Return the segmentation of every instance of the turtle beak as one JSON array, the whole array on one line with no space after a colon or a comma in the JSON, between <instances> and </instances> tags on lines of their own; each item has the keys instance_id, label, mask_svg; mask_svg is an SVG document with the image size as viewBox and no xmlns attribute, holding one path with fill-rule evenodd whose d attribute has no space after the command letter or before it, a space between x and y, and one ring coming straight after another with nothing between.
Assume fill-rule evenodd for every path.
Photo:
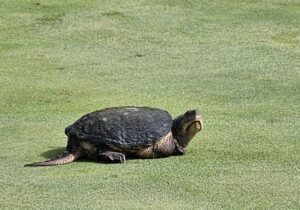
<instances>
[{"instance_id":1,"label":"turtle beak","mask_svg":"<svg viewBox=\"0 0 300 210\"><path fill-rule=\"evenodd\" d=\"M199 131L203 129L203 120L202 115L196 108L195 110L187 111L185 114L185 115L190 123L186 126L188 127L190 125L195 123L196 125L196 129Z\"/></svg>"},{"instance_id":2,"label":"turtle beak","mask_svg":"<svg viewBox=\"0 0 300 210\"><path fill-rule=\"evenodd\" d=\"M203 120L200 116L199 119L197 116L197 120L199 123L199 131L203 129L203 124L204 126Z\"/></svg>"},{"instance_id":3,"label":"turtle beak","mask_svg":"<svg viewBox=\"0 0 300 210\"><path fill-rule=\"evenodd\" d=\"M196 110L195 119L195 120L193 121L198 123L197 127L199 130L199 131L203 129L204 121L203 123L203 118L200 112Z\"/></svg>"}]
</instances>

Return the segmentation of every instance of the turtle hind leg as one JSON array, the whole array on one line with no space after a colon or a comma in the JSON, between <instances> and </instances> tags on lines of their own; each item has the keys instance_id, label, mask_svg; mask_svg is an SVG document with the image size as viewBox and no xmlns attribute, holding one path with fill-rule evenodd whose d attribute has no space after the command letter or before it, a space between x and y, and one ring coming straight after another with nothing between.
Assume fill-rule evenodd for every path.
<instances>
[{"instance_id":1,"label":"turtle hind leg","mask_svg":"<svg viewBox=\"0 0 300 210\"><path fill-rule=\"evenodd\" d=\"M109 163L124 163L126 160L126 155L124 153L113 151L104 151L99 153L99 157L100 161L103 161Z\"/></svg>"}]
</instances>

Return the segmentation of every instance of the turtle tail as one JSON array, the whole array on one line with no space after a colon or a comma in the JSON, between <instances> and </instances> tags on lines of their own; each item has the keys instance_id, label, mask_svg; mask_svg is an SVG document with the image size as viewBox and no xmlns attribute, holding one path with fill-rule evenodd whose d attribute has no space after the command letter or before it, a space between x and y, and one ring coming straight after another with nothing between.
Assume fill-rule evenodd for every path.
<instances>
[{"instance_id":1,"label":"turtle tail","mask_svg":"<svg viewBox=\"0 0 300 210\"><path fill-rule=\"evenodd\" d=\"M77 159L82 155L82 151L81 149L77 149L76 151L65 154L65 153L62 154L57 156L56 158L40 162L37 162L25 165L25 167L30 166L48 166L59 165L66 164L72 162Z\"/></svg>"}]
</instances>

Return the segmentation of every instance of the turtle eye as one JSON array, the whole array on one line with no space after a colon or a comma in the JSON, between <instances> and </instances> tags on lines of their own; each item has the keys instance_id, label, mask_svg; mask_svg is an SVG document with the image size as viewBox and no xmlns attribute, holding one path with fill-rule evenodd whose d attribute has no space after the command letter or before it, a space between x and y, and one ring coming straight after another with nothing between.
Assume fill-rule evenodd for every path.
<instances>
[{"instance_id":1,"label":"turtle eye","mask_svg":"<svg viewBox=\"0 0 300 210\"><path fill-rule=\"evenodd\" d=\"M191 111L187 111L184 115L186 116L191 114L193 112Z\"/></svg>"},{"instance_id":2,"label":"turtle eye","mask_svg":"<svg viewBox=\"0 0 300 210\"><path fill-rule=\"evenodd\" d=\"M185 114L185 116L190 116L195 115L197 111L195 110L189 110L191 111L187 111Z\"/></svg>"}]
</instances>

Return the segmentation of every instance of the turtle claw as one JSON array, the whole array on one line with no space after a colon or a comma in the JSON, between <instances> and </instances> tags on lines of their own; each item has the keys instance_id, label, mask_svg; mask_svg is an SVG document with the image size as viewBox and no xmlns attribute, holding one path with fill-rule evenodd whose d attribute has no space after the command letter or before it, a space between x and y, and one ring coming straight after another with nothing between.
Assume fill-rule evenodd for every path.
<instances>
[{"instance_id":1,"label":"turtle claw","mask_svg":"<svg viewBox=\"0 0 300 210\"><path fill-rule=\"evenodd\" d=\"M184 155L185 153L183 149L184 148L177 148L177 149L174 153L174 155Z\"/></svg>"},{"instance_id":2,"label":"turtle claw","mask_svg":"<svg viewBox=\"0 0 300 210\"><path fill-rule=\"evenodd\" d=\"M103 152L99 154L100 160L111 163L124 163L126 159L126 158L125 154L119 152L105 151L107 152Z\"/></svg>"},{"instance_id":3,"label":"turtle claw","mask_svg":"<svg viewBox=\"0 0 300 210\"><path fill-rule=\"evenodd\" d=\"M173 155L184 155L185 153L184 148L178 144L178 143L175 139L175 149Z\"/></svg>"}]
</instances>

